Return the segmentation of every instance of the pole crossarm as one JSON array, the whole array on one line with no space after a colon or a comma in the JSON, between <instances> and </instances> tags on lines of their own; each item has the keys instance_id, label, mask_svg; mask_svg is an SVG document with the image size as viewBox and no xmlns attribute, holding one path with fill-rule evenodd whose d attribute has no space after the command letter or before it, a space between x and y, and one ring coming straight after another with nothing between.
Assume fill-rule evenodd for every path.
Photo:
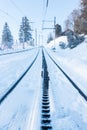
<instances>
[{"instance_id":1,"label":"pole crossarm","mask_svg":"<svg viewBox=\"0 0 87 130\"><path fill-rule=\"evenodd\" d=\"M56 21L56 17L54 17L54 20L42 20L43 25L42 23L42 30L48 30L52 29L55 30ZM53 22L54 23L54 27L43 27L45 25L43 24L47 22Z\"/></svg>"},{"instance_id":2,"label":"pole crossarm","mask_svg":"<svg viewBox=\"0 0 87 130\"><path fill-rule=\"evenodd\" d=\"M42 22L55 22L52 20L42 20Z\"/></svg>"},{"instance_id":3,"label":"pole crossarm","mask_svg":"<svg viewBox=\"0 0 87 130\"><path fill-rule=\"evenodd\" d=\"M56 28L41 28L43 29L41 30L45 30L48 29L46 30L54 29Z\"/></svg>"}]
</instances>

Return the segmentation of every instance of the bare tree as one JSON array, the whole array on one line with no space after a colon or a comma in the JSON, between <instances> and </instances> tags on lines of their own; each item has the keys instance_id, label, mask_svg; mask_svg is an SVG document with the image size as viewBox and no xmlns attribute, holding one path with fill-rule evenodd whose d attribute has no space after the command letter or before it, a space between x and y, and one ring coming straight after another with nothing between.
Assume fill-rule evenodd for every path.
<instances>
[{"instance_id":1,"label":"bare tree","mask_svg":"<svg viewBox=\"0 0 87 130\"><path fill-rule=\"evenodd\" d=\"M72 13L71 13L73 24L73 28L74 32L79 33L80 33L80 29L81 31L80 26L80 21L81 23L80 18L80 10L75 9L75 11L74 9Z\"/></svg>"},{"instance_id":2,"label":"bare tree","mask_svg":"<svg viewBox=\"0 0 87 130\"><path fill-rule=\"evenodd\" d=\"M87 22L87 0L81 0L81 17L83 17Z\"/></svg>"},{"instance_id":3,"label":"bare tree","mask_svg":"<svg viewBox=\"0 0 87 130\"><path fill-rule=\"evenodd\" d=\"M81 32L87 34L87 0L81 0L81 14L80 18L81 22L80 21L81 27Z\"/></svg>"},{"instance_id":4,"label":"bare tree","mask_svg":"<svg viewBox=\"0 0 87 130\"><path fill-rule=\"evenodd\" d=\"M78 26L77 22L78 24L78 19L80 15L80 11L75 9L75 10L72 11L71 14L70 14L65 22L65 27L66 31L68 29L74 30L73 31L77 30Z\"/></svg>"},{"instance_id":5,"label":"bare tree","mask_svg":"<svg viewBox=\"0 0 87 130\"><path fill-rule=\"evenodd\" d=\"M69 16L65 22L65 30L72 29L72 24L70 19Z\"/></svg>"}]
</instances>

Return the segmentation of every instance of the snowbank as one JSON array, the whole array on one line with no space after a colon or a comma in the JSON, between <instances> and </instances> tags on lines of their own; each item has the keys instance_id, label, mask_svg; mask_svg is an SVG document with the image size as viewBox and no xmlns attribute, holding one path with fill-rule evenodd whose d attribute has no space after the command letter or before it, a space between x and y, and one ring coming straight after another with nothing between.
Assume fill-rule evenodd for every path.
<instances>
[{"instance_id":1,"label":"snowbank","mask_svg":"<svg viewBox=\"0 0 87 130\"><path fill-rule=\"evenodd\" d=\"M67 48L65 49L61 49L61 47L59 45L60 41L61 41L67 44L67 37L64 36L64 37L57 38L55 41L55 50L53 54L52 48L54 44L54 41L50 41L52 42L48 45L47 46L48 50L51 49L53 57L54 57L57 62L58 60L58 63L69 76L75 81L76 81L77 85L80 86L81 90L82 88L85 94L86 93L87 95L87 86L86 88L87 80L87 36L85 36L85 40L84 42L80 44L76 47L72 49ZM77 77L75 76L76 74L77 76Z\"/></svg>"},{"instance_id":2,"label":"snowbank","mask_svg":"<svg viewBox=\"0 0 87 130\"><path fill-rule=\"evenodd\" d=\"M47 47L51 49L55 47L56 49L56 51L59 47L60 43L65 43L67 46L68 43L67 36L62 36L58 38L57 38L49 43L47 46Z\"/></svg>"}]
</instances>

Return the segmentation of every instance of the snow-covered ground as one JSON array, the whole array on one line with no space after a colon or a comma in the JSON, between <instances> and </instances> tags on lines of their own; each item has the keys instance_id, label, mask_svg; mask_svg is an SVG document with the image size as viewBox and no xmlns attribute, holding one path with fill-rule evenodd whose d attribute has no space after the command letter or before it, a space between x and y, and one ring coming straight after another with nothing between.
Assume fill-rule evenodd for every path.
<instances>
[{"instance_id":1,"label":"snow-covered ground","mask_svg":"<svg viewBox=\"0 0 87 130\"><path fill-rule=\"evenodd\" d=\"M32 61L32 58L33 60L37 52L37 50L31 50L27 52L23 52L19 54L20 53L15 53L10 55L6 55L0 56L0 80L1 78L0 83L0 97L1 97L3 93L8 90L11 85L12 87L12 83L13 85L14 83L23 73ZM4 90L5 88L5 91Z\"/></svg>"},{"instance_id":2,"label":"snow-covered ground","mask_svg":"<svg viewBox=\"0 0 87 130\"><path fill-rule=\"evenodd\" d=\"M41 125L41 112L42 80L41 76L42 66L42 56L41 49L42 51L41 47L40 50L39 55L36 61L32 67L24 78L18 85L14 90L5 100L1 105L0 103L0 130L39 130ZM50 104L51 110L51 117L53 130L87 130L87 103L78 92L60 71L50 59L45 51L44 50L48 68L50 81L49 79ZM67 45L67 38L65 37L61 37L55 40L55 45L56 49L55 52L51 49L54 45L54 41L49 44L45 47L48 52L53 58L70 77L81 89L87 96L87 86L86 88L87 80L87 45L86 41L75 48L71 50L69 48L65 49L61 49L59 45L59 42L64 41ZM39 49L39 48L36 48L29 51L24 52L20 53L15 53L10 55L6 55L0 56L0 97L5 93L10 86L18 79L30 64L36 55Z\"/></svg>"},{"instance_id":3,"label":"snow-covered ground","mask_svg":"<svg viewBox=\"0 0 87 130\"><path fill-rule=\"evenodd\" d=\"M53 121L53 125L55 130L87 130L87 102L79 95L78 91L73 88L73 87L59 71L58 73L58 67L56 70L56 67L52 66L52 63L49 63L49 58L47 58L48 64L50 64L49 70L51 91L52 99L53 102L54 100L54 105L52 117ZM68 37L60 37L46 46L47 49L49 53L60 67L62 67L62 68L79 87L87 96L87 43L85 39L85 42L81 44L77 47L73 49L68 49L70 48L65 49L61 49L59 45L60 42L68 43L67 38ZM55 47L57 49L54 51L51 49Z\"/></svg>"},{"instance_id":4,"label":"snow-covered ground","mask_svg":"<svg viewBox=\"0 0 87 130\"><path fill-rule=\"evenodd\" d=\"M76 47L77 48L72 49L66 48L68 49L61 49L59 45L60 42L63 42L67 44L68 43L67 41L67 37L65 36L63 37L61 37L55 40L55 45L54 45L54 41L47 45L50 49L54 47L52 46L55 46L56 49L54 53L51 51L49 51L50 55L51 53L53 57L63 69L74 81L75 79L76 84L83 90L86 95L87 95L87 75L86 77L87 73L87 37L85 41L86 42L84 42Z\"/></svg>"},{"instance_id":5,"label":"snow-covered ground","mask_svg":"<svg viewBox=\"0 0 87 130\"><path fill-rule=\"evenodd\" d=\"M32 130L34 126L36 128L37 130L39 125L35 125L33 126L32 124L38 124L40 119L38 118L40 117L38 112L40 111L39 108L40 97L41 77L40 79L42 65L41 60L41 52L40 52L37 60L34 64L33 66L28 73L18 85L14 90L0 106L0 130ZM30 64L36 55L38 51L38 49L34 49L27 52L9 55L1 56L0 59L0 81L0 96L2 96L5 91L18 79Z\"/></svg>"},{"instance_id":6,"label":"snow-covered ground","mask_svg":"<svg viewBox=\"0 0 87 130\"><path fill-rule=\"evenodd\" d=\"M50 78L50 86L51 103L54 105L51 105L52 113L51 111L52 117L52 121L54 130L85 130L87 129L87 119L86 121L87 115L87 104L84 99L83 99L75 88L69 82L66 78L54 64L49 58L49 57L46 56L47 61L48 65L49 74Z\"/></svg>"}]
</instances>

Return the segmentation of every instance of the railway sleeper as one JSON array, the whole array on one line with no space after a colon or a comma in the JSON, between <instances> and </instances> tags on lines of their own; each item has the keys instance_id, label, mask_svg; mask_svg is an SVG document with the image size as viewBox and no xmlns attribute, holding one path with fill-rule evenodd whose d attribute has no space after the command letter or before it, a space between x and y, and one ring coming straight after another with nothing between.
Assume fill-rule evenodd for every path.
<instances>
[{"instance_id":1,"label":"railway sleeper","mask_svg":"<svg viewBox=\"0 0 87 130\"><path fill-rule=\"evenodd\" d=\"M41 123L44 124L50 124L51 122L51 120L49 119L42 119Z\"/></svg>"},{"instance_id":2,"label":"railway sleeper","mask_svg":"<svg viewBox=\"0 0 87 130\"><path fill-rule=\"evenodd\" d=\"M48 94L47 96L44 96L41 98L45 99L49 99L49 98Z\"/></svg>"},{"instance_id":3,"label":"railway sleeper","mask_svg":"<svg viewBox=\"0 0 87 130\"><path fill-rule=\"evenodd\" d=\"M42 105L49 105L51 103L49 102L42 102Z\"/></svg>"},{"instance_id":4,"label":"railway sleeper","mask_svg":"<svg viewBox=\"0 0 87 130\"><path fill-rule=\"evenodd\" d=\"M42 118L50 118L51 117L50 114L44 113L46 114L42 114Z\"/></svg>"},{"instance_id":5,"label":"railway sleeper","mask_svg":"<svg viewBox=\"0 0 87 130\"><path fill-rule=\"evenodd\" d=\"M42 99L43 102L48 102L50 100L48 99Z\"/></svg>"},{"instance_id":6,"label":"railway sleeper","mask_svg":"<svg viewBox=\"0 0 87 130\"><path fill-rule=\"evenodd\" d=\"M44 90L43 89L43 94L48 94L48 91Z\"/></svg>"},{"instance_id":7,"label":"railway sleeper","mask_svg":"<svg viewBox=\"0 0 87 130\"><path fill-rule=\"evenodd\" d=\"M51 107L50 106L44 105L42 107L43 109L47 109Z\"/></svg>"},{"instance_id":8,"label":"railway sleeper","mask_svg":"<svg viewBox=\"0 0 87 130\"><path fill-rule=\"evenodd\" d=\"M50 109L46 110L48 109L44 109L43 111L42 109L42 113L50 113Z\"/></svg>"},{"instance_id":9,"label":"railway sleeper","mask_svg":"<svg viewBox=\"0 0 87 130\"><path fill-rule=\"evenodd\" d=\"M43 96L48 97L48 94L43 94Z\"/></svg>"},{"instance_id":10,"label":"railway sleeper","mask_svg":"<svg viewBox=\"0 0 87 130\"><path fill-rule=\"evenodd\" d=\"M48 125L49 126L43 125L41 126L41 130L52 130L52 126Z\"/></svg>"}]
</instances>

